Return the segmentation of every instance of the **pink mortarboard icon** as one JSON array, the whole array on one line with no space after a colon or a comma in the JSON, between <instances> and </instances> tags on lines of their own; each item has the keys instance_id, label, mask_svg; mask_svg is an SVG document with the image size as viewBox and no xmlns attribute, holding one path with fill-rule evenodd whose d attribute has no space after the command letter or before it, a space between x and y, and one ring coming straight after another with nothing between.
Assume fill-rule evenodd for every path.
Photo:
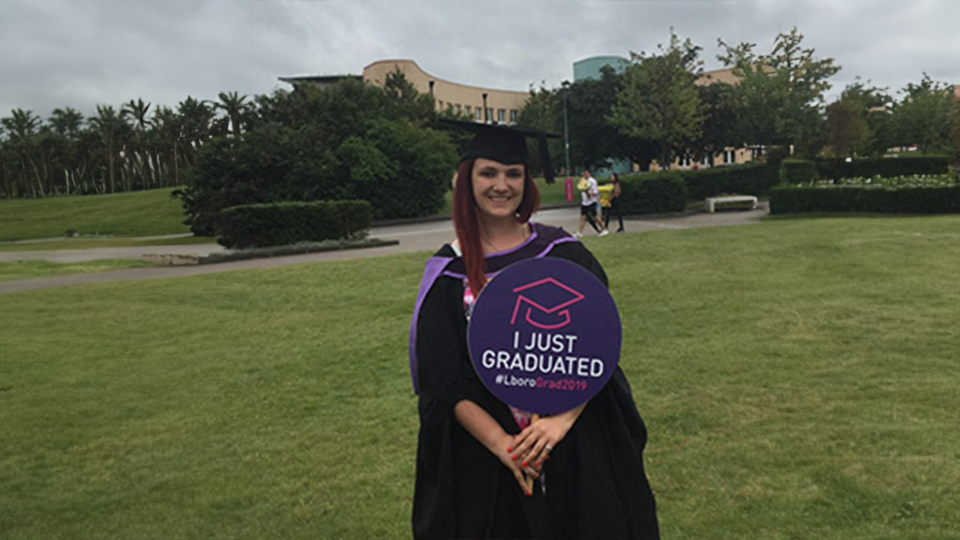
<instances>
[{"instance_id":1,"label":"pink mortarboard icon","mask_svg":"<svg viewBox=\"0 0 960 540\"><path fill-rule=\"evenodd\" d=\"M512 291L518 295L512 318L510 324L515 324L522 308L526 307L524 318L528 323L538 328L548 330L555 330L567 326L572 321L568 307L585 299L584 295L570 287L553 278L545 278L514 289ZM535 311L538 315L537 320L533 317Z\"/></svg>"}]
</instances>

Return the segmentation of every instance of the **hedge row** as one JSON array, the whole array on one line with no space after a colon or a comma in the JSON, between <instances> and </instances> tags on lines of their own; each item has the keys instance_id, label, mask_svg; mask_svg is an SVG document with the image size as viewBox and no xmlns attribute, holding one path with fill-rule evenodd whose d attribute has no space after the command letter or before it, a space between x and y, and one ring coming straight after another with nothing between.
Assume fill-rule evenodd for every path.
<instances>
[{"instance_id":1,"label":"hedge row","mask_svg":"<svg viewBox=\"0 0 960 540\"><path fill-rule=\"evenodd\" d=\"M287 202L235 206L221 211L214 222L218 243L228 248L239 249L289 245L301 242L318 242L328 240L356 238L371 226L374 209L369 202L356 200L337 201Z\"/></svg>"},{"instance_id":2,"label":"hedge row","mask_svg":"<svg viewBox=\"0 0 960 540\"><path fill-rule=\"evenodd\" d=\"M716 167L695 171L686 171L682 172L687 188L688 200L701 200L723 194L740 194L760 196L764 196L775 186L780 182L776 165L761 162L736 166Z\"/></svg>"},{"instance_id":3,"label":"hedge row","mask_svg":"<svg viewBox=\"0 0 960 540\"><path fill-rule=\"evenodd\" d=\"M867 178L946 174L949 169L949 159L941 156L918 156L916 157L881 158L856 159L849 162L840 158L819 158L814 161L795 159L784 160L781 166L779 177L784 183L793 184L811 183L817 180L835 180L862 177Z\"/></svg>"},{"instance_id":4,"label":"hedge row","mask_svg":"<svg viewBox=\"0 0 960 540\"><path fill-rule=\"evenodd\" d=\"M842 158L820 158L816 160L816 165L820 179L830 179L835 180L844 178L865 177L889 177L919 175L930 175L947 174L949 166L949 158L941 156L911 156L892 158L872 158L856 159L849 162Z\"/></svg>"},{"instance_id":5,"label":"hedge row","mask_svg":"<svg viewBox=\"0 0 960 540\"><path fill-rule=\"evenodd\" d=\"M717 167L694 171L664 171L626 176L622 179L624 186L621 202L624 213L633 214L665 213L685 210L687 202L701 200L723 194L737 194L766 195L770 189L779 183L776 166L765 163L755 163L737 166Z\"/></svg>"},{"instance_id":6,"label":"hedge row","mask_svg":"<svg viewBox=\"0 0 960 540\"><path fill-rule=\"evenodd\" d=\"M939 214L951 214L960 213L960 185L949 187L920 187L893 189L878 187L779 187L771 190L769 201L771 214L819 213L838 213L853 212L876 213Z\"/></svg>"},{"instance_id":7,"label":"hedge row","mask_svg":"<svg viewBox=\"0 0 960 540\"><path fill-rule=\"evenodd\" d=\"M621 203L621 211L628 215L681 212L686 209L687 197L687 187L682 176L676 173L658 173L646 175L627 177L622 180Z\"/></svg>"}]
</instances>

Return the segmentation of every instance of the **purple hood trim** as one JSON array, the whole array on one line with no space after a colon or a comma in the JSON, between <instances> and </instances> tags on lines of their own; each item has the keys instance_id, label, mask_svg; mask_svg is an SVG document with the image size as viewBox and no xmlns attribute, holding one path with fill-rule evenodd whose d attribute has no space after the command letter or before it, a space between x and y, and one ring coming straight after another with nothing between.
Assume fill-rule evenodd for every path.
<instances>
[{"instance_id":1,"label":"purple hood trim","mask_svg":"<svg viewBox=\"0 0 960 540\"><path fill-rule=\"evenodd\" d=\"M522 245L507 251L487 256L488 278L492 278L509 265L525 259L546 257L558 244L579 241L561 228L531 223L533 230L531 237ZM436 281L442 276L458 279L466 279L465 268L461 257L449 257L436 255L427 261L412 320L408 350L414 392L419 394L418 360L416 352L418 318L425 298Z\"/></svg>"}]
</instances>

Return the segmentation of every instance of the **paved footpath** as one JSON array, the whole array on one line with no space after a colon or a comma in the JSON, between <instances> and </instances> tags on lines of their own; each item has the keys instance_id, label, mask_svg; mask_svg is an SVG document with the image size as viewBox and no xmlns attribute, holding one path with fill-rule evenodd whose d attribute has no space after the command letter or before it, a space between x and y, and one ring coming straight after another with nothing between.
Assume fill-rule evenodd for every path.
<instances>
[{"instance_id":1,"label":"paved footpath","mask_svg":"<svg viewBox=\"0 0 960 540\"><path fill-rule=\"evenodd\" d=\"M399 245L351 250L345 250L201 265L136 268L94 273L0 282L0 295L57 287L114 281L154 279L179 277L237 270L263 268L314 262L368 258L423 251L431 252L455 237L450 220L373 227L369 237L399 241ZM208 254L224 251L223 247L216 244L196 244L177 246L151 246L73 250L0 252L0 262L23 260L43 260L62 263L121 258L141 259L144 254ZM625 227L629 234L660 230L741 225L757 223L768 211L764 208L751 211L722 212L713 214L699 213L675 217L633 218L625 220ZM535 221L560 226L569 231L577 231L579 217L578 208L566 207L540 211L534 218ZM586 236L595 235L588 225ZM614 239L616 234L607 238Z\"/></svg>"}]
</instances>

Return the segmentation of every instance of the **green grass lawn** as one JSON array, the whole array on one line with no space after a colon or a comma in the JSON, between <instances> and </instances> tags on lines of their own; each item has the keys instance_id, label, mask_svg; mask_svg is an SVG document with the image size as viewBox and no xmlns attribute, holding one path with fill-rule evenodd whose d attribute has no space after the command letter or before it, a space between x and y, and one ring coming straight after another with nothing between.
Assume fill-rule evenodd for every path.
<instances>
[{"instance_id":1,"label":"green grass lawn","mask_svg":"<svg viewBox=\"0 0 960 540\"><path fill-rule=\"evenodd\" d=\"M77 250L122 247L179 245L206 244L216 243L216 238L188 236L184 237L142 239L130 238L92 238L76 237L40 242L16 243L0 243L0 252L64 250Z\"/></svg>"},{"instance_id":2,"label":"green grass lawn","mask_svg":"<svg viewBox=\"0 0 960 540\"><path fill-rule=\"evenodd\" d=\"M188 233L190 229L182 223L184 219L183 210L179 200L170 196L171 188L108 195L51 197L39 199L0 200L0 241L62 237L70 230L83 234L126 236L145 236Z\"/></svg>"},{"instance_id":3,"label":"green grass lawn","mask_svg":"<svg viewBox=\"0 0 960 540\"><path fill-rule=\"evenodd\" d=\"M0 535L3 540L31 538L408 538L417 420L406 360L407 326L426 254L361 261L310 264L175 279L110 283L30 292L0 298ZM957 539L957 510L960 506L960 379L957 363L960 340L960 217L777 220L746 227L669 231L586 240L608 271L625 327L623 364L650 432L646 466L657 494L664 539Z\"/></svg>"},{"instance_id":4,"label":"green grass lawn","mask_svg":"<svg viewBox=\"0 0 960 540\"><path fill-rule=\"evenodd\" d=\"M100 272L111 270L140 267L154 267L158 264L143 261L130 259L105 259L93 261L74 263L54 263L45 261L33 260L6 262L0 262L0 281L6 281Z\"/></svg>"}]
</instances>

